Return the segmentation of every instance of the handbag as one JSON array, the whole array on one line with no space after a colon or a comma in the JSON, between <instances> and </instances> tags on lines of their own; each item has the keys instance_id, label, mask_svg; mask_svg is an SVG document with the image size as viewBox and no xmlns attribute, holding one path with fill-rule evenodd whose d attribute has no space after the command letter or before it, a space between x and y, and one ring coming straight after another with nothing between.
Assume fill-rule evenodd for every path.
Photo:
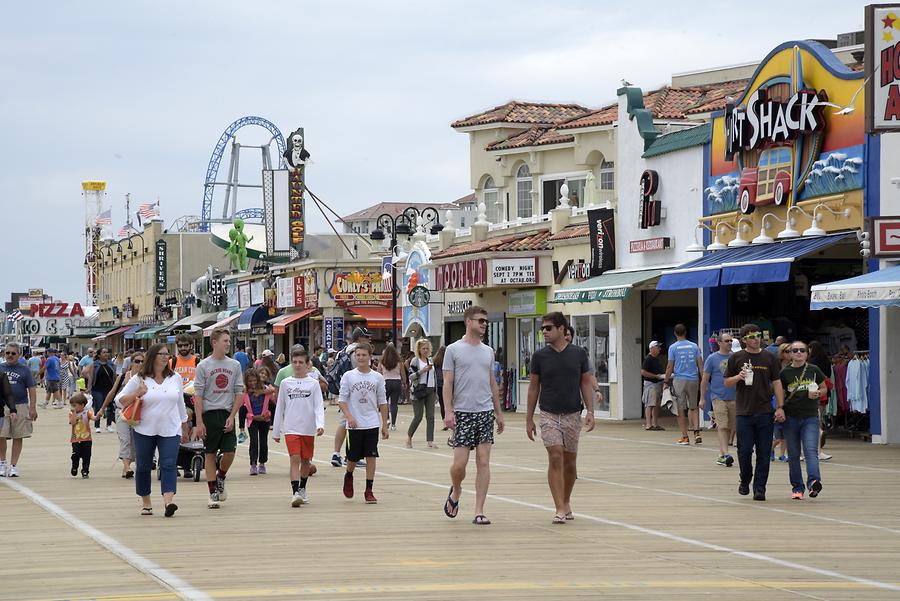
<instances>
[{"instance_id":1,"label":"handbag","mask_svg":"<svg viewBox=\"0 0 900 601\"><path fill-rule=\"evenodd\" d=\"M141 417L142 398L138 397L133 403L122 409L121 414L122 417L129 426L134 426L140 423Z\"/></svg>"},{"instance_id":2,"label":"handbag","mask_svg":"<svg viewBox=\"0 0 900 601\"><path fill-rule=\"evenodd\" d=\"M413 390L413 397L418 400L422 400L427 398L427 394L428 388L426 384L417 384Z\"/></svg>"}]
</instances>

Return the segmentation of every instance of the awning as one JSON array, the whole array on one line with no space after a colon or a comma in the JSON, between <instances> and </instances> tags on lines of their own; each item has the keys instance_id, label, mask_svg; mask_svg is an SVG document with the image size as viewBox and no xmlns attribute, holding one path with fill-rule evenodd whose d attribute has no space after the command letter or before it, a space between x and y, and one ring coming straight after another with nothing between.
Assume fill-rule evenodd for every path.
<instances>
[{"instance_id":1,"label":"awning","mask_svg":"<svg viewBox=\"0 0 900 601\"><path fill-rule=\"evenodd\" d=\"M657 290L675 290L728 285L787 281L790 275L791 263L797 259L846 240L856 235L851 233L841 233L820 237L795 239L782 242L738 247L712 252L671 270L663 272L657 285Z\"/></svg>"},{"instance_id":2,"label":"awning","mask_svg":"<svg viewBox=\"0 0 900 601\"><path fill-rule=\"evenodd\" d=\"M588 302L606 300L618 300L627 298L633 288L640 283L657 278L662 272L661 268L635 271L609 272L603 274L555 291L552 302L560 303L573 302Z\"/></svg>"},{"instance_id":3,"label":"awning","mask_svg":"<svg viewBox=\"0 0 900 601\"><path fill-rule=\"evenodd\" d=\"M143 325L135 325L130 327L124 331L123 335L125 340L130 340L135 338L135 334Z\"/></svg>"},{"instance_id":4,"label":"awning","mask_svg":"<svg viewBox=\"0 0 900 601\"><path fill-rule=\"evenodd\" d=\"M825 309L850 308L875 308L887 306L900 306L900 265L850 278L824 284L812 286L810 308L814 310Z\"/></svg>"},{"instance_id":5,"label":"awning","mask_svg":"<svg viewBox=\"0 0 900 601\"><path fill-rule=\"evenodd\" d=\"M268 323L272 326L273 334L285 334L286 332L287 326L294 322L307 317L314 312L318 310L314 308L294 313L290 313L268 320Z\"/></svg>"},{"instance_id":6,"label":"awning","mask_svg":"<svg viewBox=\"0 0 900 601\"><path fill-rule=\"evenodd\" d=\"M265 324L269 317L268 312L268 307L261 305L256 305L246 309L241 313L238 321L237 330L242 331L246 331L258 326Z\"/></svg>"},{"instance_id":7,"label":"awning","mask_svg":"<svg viewBox=\"0 0 900 601\"><path fill-rule=\"evenodd\" d=\"M167 326L163 325L155 325L136 332L134 335L134 339L142 340L155 338L157 334Z\"/></svg>"},{"instance_id":8,"label":"awning","mask_svg":"<svg viewBox=\"0 0 900 601\"><path fill-rule=\"evenodd\" d=\"M213 330L220 328L230 328L233 323L243 314L241 313L235 313L203 329L203 337L209 337Z\"/></svg>"},{"instance_id":9,"label":"awning","mask_svg":"<svg viewBox=\"0 0 900 601\"><path fill-rule=\"evenodd\" d=\"M92 339L94 341L101 341L109 337L117 335L123 333L133 327L130 325L125 325L127 326L122 326L109 331L99 335Z\"/></svg>"},{"instance_id":10,"label":"awning","mask_svg":"<svg viewBox=\"0 0 900 601\"><path fill-rule=\"evenodd\" d=\"M182 318L166 328L166 332L185 331L191 331L198 330L217 321L218 312L211 312L209 313L201 313L195 314Z\"/></svg>"},{"instance_id":11,"label":"awning","mask_svg":"<svg viewBox=\"0 0 900 601\"><path fill-rule=\"evenodd\" d=\"M392 327L391 311L390 307L383 308L379 307L354 307L353 312L362 318L366 320L368 328L381 329L388 329ZM398 327L402 325L402 311L398 306L396 314Z\"/></svg>"}]
</instances>

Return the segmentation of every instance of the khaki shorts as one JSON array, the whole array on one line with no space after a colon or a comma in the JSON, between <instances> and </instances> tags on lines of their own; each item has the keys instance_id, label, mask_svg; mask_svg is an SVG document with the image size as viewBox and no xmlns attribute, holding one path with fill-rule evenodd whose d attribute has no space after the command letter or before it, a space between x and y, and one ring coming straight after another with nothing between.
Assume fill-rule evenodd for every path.
<instances>
[{"instance_id":1,"label":"khaki shorts","mask_svg":"<svg viewBox=\"0 0 900 601\"><path fill-rule=\"evenodd\" d=\"M645 381L643 384L643 388L642 401L645 406L650 407L659 407L661 401L664 383L660 382L654 383Z\"/></svg>"},{"instance_id":2,"label":"khaki shorts","mask_svg":"<svg viewBox=\"0 0 900 601\"><path fill-rule=\"evenodd\" d=\"M17 416L13 421L9 417L9 409L4 406L4 417L2 425L0 428L0 438L9 438L14 439L31 438L33 431L33 426L32 421L28 415L28 403L17 404Z\"/></svg>"},{"instance_id":3,"label":"khaki shorts","mask_svg":"<svg viewBox=\"0 0 900 601\"><path fill-rule=\"evenodd\" d=\"M723 400L713 398L712 403L717 428L734 431L736 426L736 401L732 400Z\"/></svg>"},{"instance_id":4,"label":"khaki shorts","mask_svg":"<svg viewBox=\"0 0 900 601\"><path fill-rule=\"evenodd\" d=\"M541 437L545 447L562 446L565 452L572 453L577 453L579 440L582 426L581 412L566 414L555 414L541 411L540 417Z\"/></svg>"},{"instance_id":5,"label":"khaki shorts","mask_svg":"<svg viewBox=\"0 0 900 601\"><path fill-rule=\"evenodd\" d=\"M685 412L689 409L697 409L699 402L699 382L695 380L674 379L673 383L674 403L679 413Z\"/></svg>"}]
</instances>

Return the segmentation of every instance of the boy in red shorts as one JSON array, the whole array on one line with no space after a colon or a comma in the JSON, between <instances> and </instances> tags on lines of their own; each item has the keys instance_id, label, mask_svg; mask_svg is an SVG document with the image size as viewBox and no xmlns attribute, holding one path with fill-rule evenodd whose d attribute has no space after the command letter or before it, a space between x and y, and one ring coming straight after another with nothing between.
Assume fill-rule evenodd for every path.
<instances>
[{"instance_id":1,"label":"boy in red shorts","mask_svg":"<svg viewBox=\"0 0 900 601\"><path fill-rule=\"evenodd\" d=\"M291 502L293 508L309 502L306 488L313 456L315 436L321 436L324 432L324 407L322 394L318 379L309 376L309 358L306 350L294 350L290 356L294 375L284 379L280 385L275 414L272 435L275 442L280 442L281 433L284 433L290 459L290 476L293 495Z\"/></svg>"},{"instance_id":2,"label":"boy in red shorts","mask_svg":"<svg viewBox=\"0 0 900 601\"><path fill-rule=\"evenodd\" d=\"M366 487L364 495L366 504L378 503L372 491L378 453L379 427L381 431L381 438L388 439L388 408L385 389L385 381L383 376L370 368L372 348L368 343L360 343L354 353L357 368L345 373L341 379L339 399L339 405L346 419L349 439L343 493L348 499L354 496L353 473L357 463L365 457L366 463Z\"/></svg>"}]
</instances>

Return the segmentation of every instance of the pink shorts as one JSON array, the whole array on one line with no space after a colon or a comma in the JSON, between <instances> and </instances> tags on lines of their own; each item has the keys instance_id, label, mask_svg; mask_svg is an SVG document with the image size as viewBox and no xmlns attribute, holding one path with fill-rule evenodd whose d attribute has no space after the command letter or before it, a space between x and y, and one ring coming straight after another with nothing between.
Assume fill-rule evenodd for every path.
<instances>
[{"instance_id":1,"label":"pink shorts","mask_svg":"<svg viewBox=\"0 0 900 601\"><path fill-rule=\"evenodd\" d=\"M577 453L582 424L581 412L566 414L555 414L541 411L541 437L545 447L562 446L565 452L572 453Z\"/></svg>"}]
</instances>

